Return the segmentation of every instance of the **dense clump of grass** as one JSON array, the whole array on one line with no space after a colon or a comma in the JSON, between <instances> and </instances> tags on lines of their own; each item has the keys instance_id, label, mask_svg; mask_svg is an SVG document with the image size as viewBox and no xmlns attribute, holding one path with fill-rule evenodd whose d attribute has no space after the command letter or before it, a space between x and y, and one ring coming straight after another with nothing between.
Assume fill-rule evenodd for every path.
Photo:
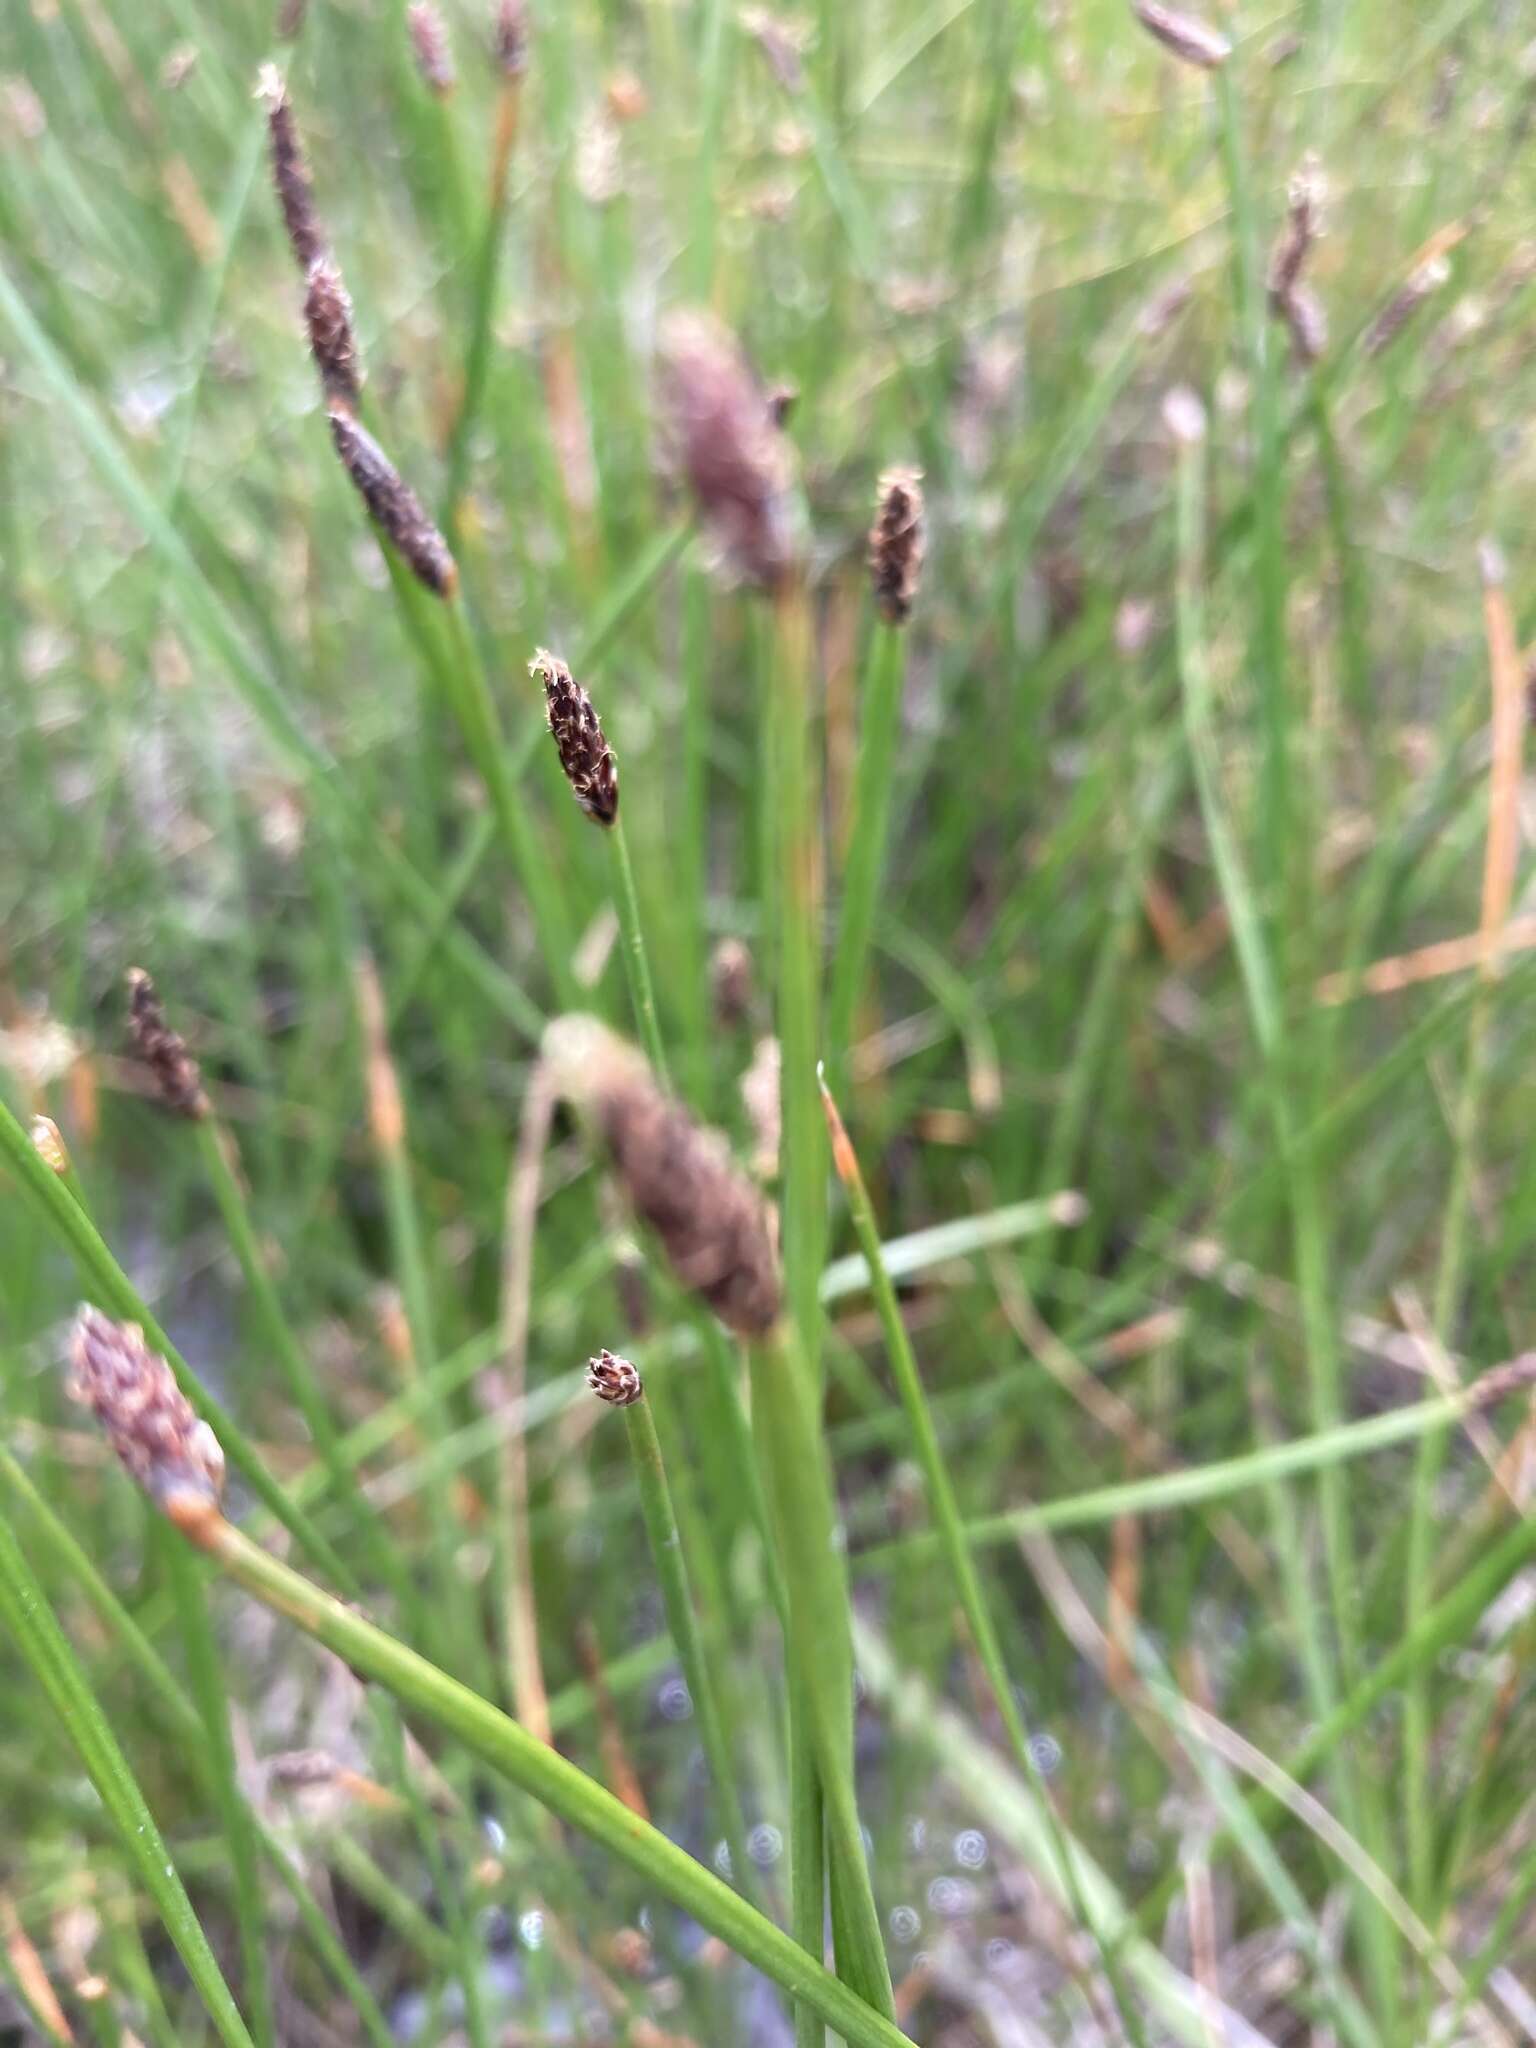
<instances>
[{"instance_id":1,"label":"dense clump of grass","mask_svg":"<svg viewBox=\"0 0 1536 2048\"><path fill-rule=\"evenodd\" d=\"M1528 2034L1533 1969L1531 1324L1524 824L1531 179L1518 10L1459 0L1407 19L1357 1L1292 9L873 1L810 10L478 0L218 10L66 0L0 21L0 733L11 772L0 830L0 1641L5 1657L0 2023L49 2040L896 2043L1514 2040Z\"/></svg>"}]
</instances>

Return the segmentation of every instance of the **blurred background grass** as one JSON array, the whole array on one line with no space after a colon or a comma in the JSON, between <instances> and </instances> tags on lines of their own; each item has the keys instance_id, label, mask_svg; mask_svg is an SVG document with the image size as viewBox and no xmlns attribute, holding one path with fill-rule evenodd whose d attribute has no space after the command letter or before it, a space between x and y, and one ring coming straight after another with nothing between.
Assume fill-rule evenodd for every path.
<instances>
[{"instance_id":1,"label":"blurred background grass","mask_svg":"<svg viewBox=\"0 0 1536 2048\"><path fill-rule=\"evenodd\" d=\"M1360 1729L1308 1763L1325 1815L1268 1812L1233 1839L1233 1785L1251 1764L1183 1717L1217 1717L1283 1762L1525 1511L1530 1427L1518 1401L1445 1442L1420 1421L1366 1457L1331 1436L1521 1352L1531 1342L1528 934L1518 922L1503 975L1476 972L1529 814L1507 718L1530 616L1531 20L1498 0L1407 11L1334 0L1215 16L1235 54L1219 73L1180 64L1115 0L864 0L768 17L717 0L575 0L537 12L501 231L486 381L452 508L467 613L500 711L529 845L578 944L553 972L437 680L327 444L254 81L276 56L307 140L323 220L355 300L372 420L429 503L440 501L483 277L488 167L503 88L478 0L446 8L457 84L434 95L393 0L314 0L287 42L262 6L12 0L0 23L0 1066L16 1109L58 1119L98 1224L162 1319L405 1635L499 1698L508 1688L505 1439L527 1444L531 1599L558 1741L609 1783L623 1758L656 1819L708 1862L720 1841L621 1450L572 1377L602 1344L632 1352L656 1396L764 1894L779 1907L789 1824L774 1716L762 1709L778 1656L761 1553L702 1367L699 1330L645 1283L621 1219L562 1124L543 1168L523 1408L498 1367L504 1202L539 1017L581 999L624 1022L602 843L561 786L527 663L562 650L593 692L618 761L663 1033L686 1094L749 1154L761 1143L738 1087L771 1023L760 603L716 574L659 459L652 355L668 307L710 301L794 392L810 547L817 733L834 917L872 624L863 556L878 471L898 460L925 470L929 561L907 650L872 987L841 1068L844 1106L887 1243L956 1227L902 1270L904 1314L970 1517L1061 1503L1057 1530L992 1529L983 1554L1038 1761L1063 1821L1158 1953L1223 2004L1182 2038L1536 2039L1528 1564L1408 1659ZM440 1799L360 1710L352 1681L214 1596L241 1783L300 1863L346 1952L401 2038L779 2040L786 2023L733 1969L701 1967L694 1931L572 1848L449 1751ZM1176 2025L1117 2005L954 1624L879 1331L857 1274L832 1293L827 1419L848 1526L863 1680L861 1792L901 2012L915 2038L945 2045L1134 2037ZM9 1672L1 1872L18 2031L39 2019L35 1962L80 2036L202 2038L194 2001L41 1695ZM190 1668L166 1545L65 1413L57 1334L78 1285L42 1222L6 1190L0 1292L7 1441L57 1515L178 1673ZM314 1450L232 1249L206 1161L125 1058L122 976L152 966L234 1132L281 1313L341 1430L353 1429L386 1552L409 1562L391 1590L367 1516L314 1480ZM38 1562L238 1992L227 1839L121 1639L47 1544ZM1297 165L1313 151L1327 181L1326 230L1306 273L1328 317L1328 345L1311 371L1265 308L1264 276ZM359 2039L356 2002L272 1886L264 1932L277 2040ZM409 1121L404 1183L368 1139L356 960L375 959ZM756 992L727 1023L713 1014L709 961L736 937L757 957ZM1221 1499L1166 1506L1187 1469L1246 1456ZM1205 439L1184 449L1163 416L1175 385L1202 393ZM442 907L404 901L369 834L402 851ZM295 1791L282 1760L321 1750L353 1777ZM1317 1473L1282 1478L1269 1447L1304 1444ZM358 1788L409 1783L437 1818ZM18 1533L36 1548L38 1515L12 1488ZM1081 1201L1021 1216L1010 1206L1075 1190Z\"/></svg>"}]
</instances>

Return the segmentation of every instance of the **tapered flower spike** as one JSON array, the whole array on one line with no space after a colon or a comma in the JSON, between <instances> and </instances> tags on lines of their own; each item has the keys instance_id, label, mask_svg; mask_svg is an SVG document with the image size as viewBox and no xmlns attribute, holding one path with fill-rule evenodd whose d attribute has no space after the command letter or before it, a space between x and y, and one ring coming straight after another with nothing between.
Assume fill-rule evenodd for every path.
<instances>
[{"instance_id":1,"label":"tapered flower spike","mask_svg":"<svg viewBox=\"0 0 1536 2048\"><path fill-rule=\"evenodd\" d=\"M776 1326L782 1307L781 1286L769 1212L760 1194L732 1158L720 1134L696 1123L685 1109L660 1089L643 1055L592 1016L572 1015L554 1020L545 1032L544 1057L553 1086L584 1116L598 1134L635 1212L656 1234L681 1284L699 1295L729 1329L746 1339L761 1339Z\"/></svg>"},{"instance_id":2,"label":"tapered flower spike","mask_svg":"<svg viewBox=\"0 0 1536 2048\"><path fill-rule=\"evenodd\" d=\"M499 0L496 15L494 35L494 52L497 63L508 78L520 78L527 69L529 44L529 24L526 0Z\"/></svg>"},{"instance_id":3,"label":"tapered flower spike","mask_svg":"<svg viewBox=\"0 0 1536 2048\"><path fill-rule=\"evenodd\" d=\"M378 526L420 582L437 596L450 597L457 587L458 571L448 545L386 453L349 411L332 406L329 415L332 437L344 468Z\"/></svg>"},{"instance_id":4,"label":"tapered flower spike","mask_svg":"<svg viewBox=\"0 0 1536 2048\"><path fill-rule=\"evenodd\" d=\"M734 336L709 313L685 309L669 315L662 328L659 357L662 404L673 454L692 490L706 528L738 573L765 590L778 588L798 561L790 453L769 397L754 374Z\"/></svg>"},{"instance_id":5,"label":"tapered flower spike","mask_svg":"<svg viewBox=\"0 0 1536 2048\"><path fill-rule=\"evenodd\" d=\"M876 605L884 619L893 626L904 625L909 620L918 588L926 544L924 506L919 470L904 467L887 469L879 480L876 518L869 537L869 561Z\"/></svg>"},{"instance_id":6,"label":"tapered flower spike","mask_svg":"<svg viewBox=\"0 0 1536 2048\"><path fill-rule=\"evenodd\" d=\"M194 1121L210 1115L210 1105L202 1084L200 1069L181 1036L169 1024L152 979L144 969L131 967L127 976L130 1034L135 1048L153 1076L159 1097L165 1108Z\"/></svg>"},{"instance_id":7,"label":"tapered flower spike","mask_svg":"<svg viewBox=\"0 0 1536 2048\"><path fill-rule=\"evenodd\" d=\"M306 278L305 319L311 350L329 407L354 411L360 402L362 375L354 331L352 306L339 269L330 256L322 256L311 265Z\"/></svg>"},{"instance_id":8,"label":"tapered flower spike","mask_svg":"<svg viewBox=\"0 0 1536 2048\"><path fill-rule=\"evenodd\" d=\"M441 97L452 92L456 83L456 73L445 22L435 0L411 0L407 13L407 26L418 70L429 89Z\"/></svg>"},{"instance_id":9,"label":"tapered flower spike","mask_svg":"<svg viewBox=\"0 0 1536 2048\"><path fill-rule=\"evenodd\" d=\"M618 816L619 786L617 765L588 694L573 678L567 665L547 649L539 648L529 666L531 674L543 681L548 720L562 769L581 809L599 825L611 826Z\"/></svg>"},{"instance_id":10,"label":"tapered flower spike","mask_svg":"<svg viewBox=\"0 0 1536 2048\"><path fill-rule=\"evenodd\" d=\"M190 1519L217 1507L224 1481L224 1455L210 1427L198 1418L179 1388L166 1360L148 1347L139 1325L115 1321L93 1307L82 1304L71 1335L67 1391L72 1399L93 1409L120 1461L158 1507L176 1520Z\"/></svg>"},{"instance_id":11,"label":"tapered flower spike","mask_svg":"<svg viewBox=\"0 0 1536 2048\"><path fill-rule=\"evenodd\" d=\"M1200 69L1216 69L1223 65L1232 53L1228 39L1199 18L1161 4L1161 0L1131 0L1133 13L1147 31L1181 61Z\"/></svg>"},{"instance_id":12,"label":"tapered flower spike","mask_svg":"<svg viewBox=\"0 0 1536 2048\"><path fill-rule=\"evenodd\" d=\"M318 217L308 168L284 81L275 65L264 65L258 81L258 97L266 102L273 178L290 245L301 272L307 276L312 266L327 254L327 242Z\"/></svg>"},{"instance_id":13,"label":"tapered flower spike","mask_svg":"<svg viewBox=\"0 0 1536 2048\"><path fill-rule=\"evenodd\" d=\"M589 1360L586 1377L588 1387L599 1399L613 1406L628 1406L642 1398L644 1390L641 1375L631 1361L604 1348L599 1355Z\"/></svg>"}]
</instances>

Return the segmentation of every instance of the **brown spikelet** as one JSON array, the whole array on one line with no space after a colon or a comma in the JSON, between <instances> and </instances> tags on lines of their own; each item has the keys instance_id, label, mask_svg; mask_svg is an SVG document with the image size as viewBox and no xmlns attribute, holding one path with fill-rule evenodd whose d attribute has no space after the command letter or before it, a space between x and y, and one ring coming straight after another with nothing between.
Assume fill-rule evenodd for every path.
<instances>
[{"instance_id":1,"label":"brown spikelet","mask_svg":"<svg viewBox=\"0 0 1536 2048\"><path fill-rule=\"evenodd\" d=\"M444 539L382 448L347 410L334 407L328 412L333 441L344 468L376 524L422 584L439 596L450 596L457 587L457 567Z\"/></svg>"},{"instance_id":2,"label":"brown spikelet","mask_svg":"<svg viewBox=\"0 0 1536 2048\"><path fill-rule=\"evenodd\" d=\"M554 739L561 766L582 810L599 825L611 826L617 817L619 796L617 767L590 699L584 689L575 682L565 662L541 647L528 667L544 684L549 728Z\"/></svg>"},{"instance_id":3,"label":"brown spikelet","mask_svg":"<svg viewBox=\"0 0 1536 2048\"><path fill-rule=\"evenodd\" d=\"M684 310L669 315L662 328L659 361L662 404L673 453L692 490L707 529L741 576L768 590L779 586L794 565L798 554L793 514L791 457L768 398L731 333L706 311Z\"/></svg>"},{"instance_id":4,"label":"brown spikelet","mask_svg":"<svg viewBox=\"0 0 1536 2048\"><path fill-rule=\"evenodd\" d=\"M589 1360L586 1377L588 1388L601 1400L613 1406L628 1406L641 1399L644 1390L641 1375L631 1361L604 1348L599 1355Z\"/></svg>"},{"instance_id":5,"label":"brown spikelet","mask_svg":"<svg viewBox=\"0 0 1536 2048\"><path fill-rule=\"evenodd\" d=\"M1306 160L1293 178L1289 190L1286 220L1272 252L1267 284L1271 309L1287 327L1297 359L1305 365L1318 361L1327 344L1327 324L1324 310L1315 293L1302 280L1302 274L1321 229L1321 212L1324 183L1315 159Z\"/></svg>"},{"instance_id":6,"label":"brown spikelet","mask_svg":"<svg viewBox=\"0 0 1536 2048\"><path fill-rule=\"evenodd\" d=\"M317 214L311 181L286 88L276 66L268 65L262 68L257 95L266 101L273 179L290 245L301 272L307 276L313 265L326 254L327 244Z\"/></svg>"},{"instance_id":7,"label":"brown spikelet","mask_svg":"<svg viewBox=\"0 0 1536 2048\"><path fill-rule=\"evenodd\" d=\"M554 1020L545 1033L544 1056L554 1086L587 1118L603 1140L619 1180L637 1214L655 1233L680 1281L709 1305L723 1324L743 1338L760 1339L773 1330L781 1311L781 1288L768 1211L758 1191L735 1164L720 1134L697 1124L677 1102L663 1094L642 1055L594 1018L576 1015Z\"/></svg>"},{"instance_id":8,"label":"brown spikelet","mask_svg":"<svg viewBox=\"0 0 1536 2048\"><path fill-rule=\"evenodd\" d=\"M166 1360L147 1346L139 1325L114 1321L93 1307L82 1304L71 1336L67 1390L73 1400L92 1408L122 1464L163 1510L190 1504L217 1505L225 1472L223 1454L208 1424L200 1421L179 1388Z\"/></svg>"},{"instance_id":9,"label":"brown spikelet","mask_svg":"<svg viewBox=\"0 0 1536 2048\"><path fill-rule=\"evenodd\" d=\"M745 1021L751 1011L754 989L753 958L749 947L738 937L730 936L720 940L714 949L710 962L710 979L715 1019L723 1029L734 1030Z\"/></svg>"},{"instance_id":10,"label":"brown spikelet","mask_svg":"<svg viewBox=\"0 0 1536 2048\"><path fill-rule=\"evenodd\" d=\"M456 73L444 18L433 0L411 0L407 13L407 25L417 67L426 85L436 94L445 96L452 92L456 83Z\"/></svg>"},{"instance_id":11,"label":"brown spikelet","mask_svg":"<svg viewBox=\"0 0 1536 2048\"><path fill-rule=\"evenodd\" d=\"M202 1085L200 1070L181 1036L168 1023L152 979L142 968L130 968L127 977L130 1035L138 1054L152 1072L160 1099L168 1110L197 1121L210 1115L210 1105Z\"/></svg>"},{"instance_id":12,"label":"brown spikelet","mask_svg":"<svg viewBox=\"0 0 1536 2048\"><path fill-rule=\"evenodd\" d=\"M499 0L496 14L494 36L494 54L499 67L510 78L520 78L527 69L529 42L529 21L526 0Z\"/></svg>"},{"instance_id":13,"label":"brown spikelet","mask_svg":"<svg viewBox=\"0 0 1536 2048\"><path fill-rule=\"evenodd\" d=\"M925 549L924 507L918 470L910 468L889 468L879 479L876 518L869 537L869 561L876 604L884 620L895 627L909 620L919 581Z\"/></svg>"},{"instance_id":14,"label":"brown spikelet","mask_svg":"<svg viewBox=\"0 0 1536 2048\"><path fill-rule=\"evenodd\" d=\"M1169 51L1184 62L1202 69L1216 69L1223 65L1231 55L1231 45L1223 35L1199 18L1163 5L1160 0L1131 0L1132 11L1144 28Z\"/></svg>"},{"instance_id":15,"label":"brown spikelet","mask_svg":"<svg viewBox=\"0 0 1536 2048\"><path fill-rule=\"evenodd\" d=\"M305 319L310 345L328 405L354 411L360 400L362 377L354 331L351 302L337 265L329 256L321 256L310 267L306 278Z\"/></svg>"},{"instance_id":16,"label":"brown spikelet","mask_svg":"<svg viewBox=\"0 0 1536 2048\"><path fill-rule=\"evenodd\" d=\"M1377 357L1387 349L1428 299L1444 286L1451 276L1451 266L1444 253L1436 253L1418 264L1401 286L1380 310L1366 331L1361 344L1366 357Z\"/></svg>"},{"instance_id":17,"label":"brown spikelet","mask_svg":"<svg viewBox=\"0 0 1536 2048\"><path fill-rule=\"evenodd\" d=\"M1526 1390L1536 1384L1536 1352L1527 1352L1485 1372L1472 1382L1465 1395L1472 1407L1483 1409L1497 1405L1513 1393Z\"/></svg>"}]
</instances>

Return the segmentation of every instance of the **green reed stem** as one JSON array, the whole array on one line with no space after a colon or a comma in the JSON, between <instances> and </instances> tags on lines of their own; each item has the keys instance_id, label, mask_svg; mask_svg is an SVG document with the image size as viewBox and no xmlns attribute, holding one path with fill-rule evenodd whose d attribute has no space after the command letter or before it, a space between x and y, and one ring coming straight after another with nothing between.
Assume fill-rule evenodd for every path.
<instances>
[{"instance_id":1,"label":"green reed stem","mask_svg":"<svg viewBox=\"0 0 1536 2048\"><path fill-rule=\"evenodd\" d=\"M751 1878L745 1823L737 1790L737 1775L696 1618L682 1544L650 1400L644 1394L624 1409L629 1445L646 1530L669 1628L697 1714L701 1740L711 1776L736 1885L746 1892Z\"/></svg>"},{"instance_id":2,"label":"green reed stem","mask_svg":"<svg viewBox=\"0 0 1536 2048\"><path fill-rule=\"evenodd\" d=\"M839 1087L847 1087L849 1059L884 874L905 665L905 632L879 619L874 628L866 664L847 854L843 870L841 916L831 975L827 1040Z\"/></svg>"},{"instance_id":3,"label":"green reed stem","mask_svg":"<svg viewBox=\"0 0 1536 2048\"><path fill-rule=\"evenodd\" d=\"M122 1841L128 1859L155 1906L226 2048L255 2048L136 1779L7 1519L0 1515L0 1617L57 1714Z\"/></svg>"},{"instance_id":4,"label":"green reed stem","mask_svg":"<svg viewBox=\"0 0 1536 2048\"><path fill-rule=\"evenodd\" d=\"M624 966L641 1042L660 1086L670 1087L669 1068L659 1026L653 983L623 819L618 815L606 832L614 870L616 904Z\"/></svg>"},{"instance_id":5,"label":"green reed stem","mask_svg":"<svg viewBox=\"0 0 1536 2048\"><path fill-rule=\"evenodd\" d=\"M1141 2038L1138 2020L1111 1952L1103 1940L1077 1875L1052 1799L1031 1744L1009 1675L902 1314L885 1264L879 1232L860 1164L831 1094L823 1080L822 1099L831 1138L833 1160L846 1195L857 1239L868 1265L873 1296L891 1366L954 1589L1016 1760L1036 1791L1077 1918L1095 1941L1125 2026L1135 2040Z\"/></svg>"},{"instance_id":6,"label":"green reed stem","mask_svg":"<svg viewBox=\"0 0 1536 2048\"><path fill-rule=\"evenodd\" d=\"M344 1659L359 1674L380 1684L405 1706L424 1714L550 1812L603 1847L793 1996L809 2003L852 2048L895 2048L906 2039L887 2016L872 2009L734 1891L591 1779L477 1694L249 1541L225 1519L211 1512L185 1531L245 1590Z\"/></svg>"},{"instance_id":7,"label":"green reed stem","mask_svg":"<svg viewBox=\"0 0 1536 2048\"><path fill-rule=\"evenodd\" d=\"M468 478L471 442L481 413L489 369L507 205L508 176L516 139L521 96L519 80L504 76L498 93L486 215L476 251L472 281L462 392L449 437L441 520L451 545L457 538L461 503Z\"/></svg>"}]
</instances>

